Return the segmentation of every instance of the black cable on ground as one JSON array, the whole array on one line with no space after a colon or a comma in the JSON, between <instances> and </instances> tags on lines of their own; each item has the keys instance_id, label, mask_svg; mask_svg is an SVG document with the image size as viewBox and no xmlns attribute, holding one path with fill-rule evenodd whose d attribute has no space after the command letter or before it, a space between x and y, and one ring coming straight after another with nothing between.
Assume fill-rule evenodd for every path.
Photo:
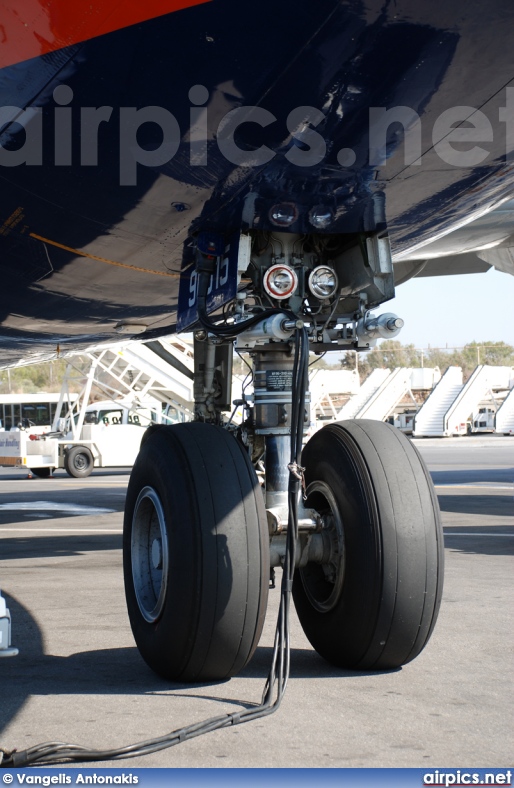
<instances>
[{"instance_id":1,"label":"black cable on ground","mask_svg":"<svg viewBox=\"0 0 514 788\"><path fill-rule=\"evenodd\" d=\"M290 471L288 492L289 510L286 550L280 594L280 601L271 668L268 674L260 706L214 717L199 723L175 730L163 736L120 748L105 750L98 750L62 742L48 742L34 746L22 751L9 751L0 748L1 767L18 768L33 765L56 764L66 762L74 763L107 760L120 760L148 754L174 746L208 732L254 720L271 714L279 708L287 685L290 665L290 626L289 617L291 593L295 563L295 551L298 528L297 505L300 492L301 476L300 462L301 458L305 404L306 379L308 372L308 338L306 328L296 329L295 356L293 375L292 399ZM262 313L254 318L229 327L232 333L241 331L261 320L268 315ZM283 310L268 310L274 314Z\"/></svg>"}]
</instances>

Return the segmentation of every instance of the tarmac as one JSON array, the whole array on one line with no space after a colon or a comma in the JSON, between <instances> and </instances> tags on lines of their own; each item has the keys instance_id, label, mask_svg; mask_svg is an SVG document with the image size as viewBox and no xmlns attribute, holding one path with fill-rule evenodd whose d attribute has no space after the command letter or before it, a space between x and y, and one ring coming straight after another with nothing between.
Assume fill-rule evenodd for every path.
<instances>
[{"instance_id":1,"label":"tarmac","mask_svg":"<svg viewBox=\"0 0 514 788\"><path fill-rule=\"evenodd\" d=\"M291 677L280 710L268 717L201 736L171 749L125 761L108 761L96 765L124 767L454 767L472 764L481 767L505 767L513 762L513 689L512 674L514 511L514 437L485 436L416 440L436 483L445 534L446 577L440 616L430 643L417 659L400 670L380 673L350 672L334 669L312 650L294 614L291 633ZM12 613L12 643L21 651L17 657L0 659L0 746L20 749L53 739L104 749L161 736L173 729L259 702L270 663L279 591L271 591L264 634L253 660L241 674L230 681L196 685L173 684L160 679L144 664L133 642L125 606L121 559L121 531L128 470L96 471L86 480L71 479L60 470L51 480L27 479L24 471L0 469L0 586Z\"/></svg>"}]
</instances>

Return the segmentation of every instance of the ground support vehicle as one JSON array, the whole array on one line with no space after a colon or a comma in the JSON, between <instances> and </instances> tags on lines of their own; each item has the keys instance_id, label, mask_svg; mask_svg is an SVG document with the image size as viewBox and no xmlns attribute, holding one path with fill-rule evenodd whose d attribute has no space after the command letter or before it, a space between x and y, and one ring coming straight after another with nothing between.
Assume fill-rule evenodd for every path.
<instances>
[{"instance_id":1,"label":"ground support vehicle","mask_svg":"<svg viewBox=\"0 0 514 788\"><path fill-rule=\"evenodd\" d=\"M191 417L192 379L189 345L174 337L172 344L162 340L152 343L153 350L147 347L138 347L133 343L122 343L106 348L91 348L89 352L70 357L60 394L56 399L54 418L51 428L44 432L29 425L25 428L0 431L0 465L24 467L38 477L49 477L55 468L64 468L71 477L86 477L97 467L132 466L137 456L145 429L152 424L171 424ZM111 398L88 403L94 386ZM80 393L71 391L72 385L78 381L82 386ZM182 372L170 365L170 360L180 364Z\"/></svg>"},{"instance_id":2,"label":"ground support vehicle","mask_svg":"<svg viewBox=\"0 0 514 788\"><path fill-rule=\"evenodd\" d=\"M29 430L0 431L0 464L4 466L24 467L34 475L43 478L49 477L56 468L64 468L71 477L84 477L90 475L94 467L132 466L136 458L144 431L139 424L120 424L103 421L99 424L84 424L76 440L70 432L67 436L59 436L54 433L48 434L33 433Z\"/></svg>"},{"instance_id":3,"label":"ground support vehicle","mask_svg":"<svg viewBox=\"0 0 514 788\"><path fill-rule=\"evenodd\" d=\"M492 406L482 406L472 414L469 426L469 431L471 434L478 433L495 433L495 417L497 408Z\"/></svg>"},{"instance_id":4,"label":"ground support vehicle","mask_svg":"<svg viewBox=\"0 0 514 788\"><path fill-rule=\"evenodd\" d=\"M30 429L34 433L45 433L51 430L60 396L55 393L40 393L32 394L0 394L0 429L9 430L21 427ZM71 394L72 402L75 396Z\"/></svg>"},{"instance_id":5,"label":"ground support vehicle","mask_svg":"<svg viewBox=\"0 0 514 788\"><path fill-rule=\"evenodd\" d=\"M4 598L0 591L0 657L16 656L19 650L11 645L11 615Z\"/></svg>"}]
</instances>

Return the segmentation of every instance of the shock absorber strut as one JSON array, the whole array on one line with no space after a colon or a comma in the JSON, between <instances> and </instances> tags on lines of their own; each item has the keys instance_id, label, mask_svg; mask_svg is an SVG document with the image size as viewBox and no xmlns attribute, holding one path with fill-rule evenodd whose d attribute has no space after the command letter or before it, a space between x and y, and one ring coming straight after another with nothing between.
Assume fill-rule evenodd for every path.
<instances>
[{"instance_id":1,"label":"shock absorber strut","mask_svg":"<svg viewBox=\"0 0 514 788\"><path fill-rule=\"evenodd\" d=\"M287 495L289 472L287 467L289 463L293 372L294 354L290 345L285 343L269 343L254 350L253 358L254 364L254 411L255 433L264 435L266 450L266 508L282 520L287 520Z\"/></svg>"},{"instance_id":2,"label":"shock absorber strut","mask_svg":"<svg viewBox=\"0 0 514 788\"><path fill-rule=\"evenodd\" d=\"M255 334L261 338L261 344L254 341L257 336L242 335L237 344L248 348L248 341L256 342L252 350L254 379L254 432L265 437L265 498L271 546L271 567L280 566L285 558L288 515L288 500L290 449L290 440L293 407L292 396L295 355L293 343L284 341L262 341L263 327L257 325ZM304 508L302 500L298 503L298 525L299 535L296 552L296 566L303 565L309 561L327 561L329 548L321 532L321 520L315 512ZM275 321L277 330L292 332L296 326L294 321L283 322ZM308 412L303 415L304 424L308 423ZM306 404L310 399L306 391Z\"/></svg>"}]
</instances>

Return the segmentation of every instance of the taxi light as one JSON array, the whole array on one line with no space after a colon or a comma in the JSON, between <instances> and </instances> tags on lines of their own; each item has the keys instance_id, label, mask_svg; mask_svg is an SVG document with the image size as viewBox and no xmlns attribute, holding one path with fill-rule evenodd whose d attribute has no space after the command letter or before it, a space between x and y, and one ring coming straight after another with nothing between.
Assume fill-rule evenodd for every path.
<instances>
[{"instance_id":1,"label":"taxi light","mask_svg":"<svg viewBox=\"0 0 514 788\"><path fill-rule=\"evenodd\" d=\"M263 283L266 291L273 299L285 299L290 297L296 289L298 284L298 278L296 272L291 268L285 265L277 264L268 269L265 274Z\"/></svg>"},{"instance_id":2,"label":"taxi light","mask_svg":"<svg viewBox=\"0 0 514 788\"><path fill-rule=\"evenodd\" d=\"M309 222L317 229L324 229L330 225L333 221L334 217L332 210L323 206L316 206L309 212Z\"/></svg>"},{"instance_id":3,"label":"taxi light","mask_svg":"<svg viewBox=\"0 0 514 788\"><path fill-rule=\"evenodd\" d=\"M276 226L286 227L292 225L298 217L298 211L296 205L290 202L286 202L277 204L270 209L269 214L270 219Z\"/></svg>"},{"instance_id":4,"label":"taxi light","mask_svg":"<svg viewBox=\"0 0 514 788\"><path fill-rule=\"evenodd\" d=\"M309 274L308 284L310 290L316 298L322 300L331 298L336 292L338 288L338 279L334 270L328 266L322 265L317 267Z\"/></svg>"}]
</instances>

